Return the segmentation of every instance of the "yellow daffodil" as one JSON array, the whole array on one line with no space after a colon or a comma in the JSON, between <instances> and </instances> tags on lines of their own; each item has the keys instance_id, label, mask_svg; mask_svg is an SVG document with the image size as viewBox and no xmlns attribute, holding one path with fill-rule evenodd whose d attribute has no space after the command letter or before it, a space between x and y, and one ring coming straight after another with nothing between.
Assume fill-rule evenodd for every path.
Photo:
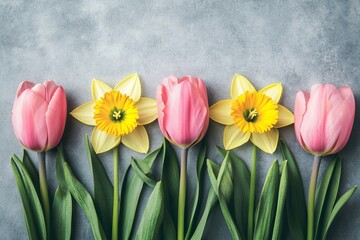
<instances>
[{"instance_id":1,"label":"yellow daffodil","mask_svg":"<svg viewBox=\"0 0 360 240\"><path fill-rule=\"evenodd\" d=\"M132 74L119 82L113 89L105 83L99 80L93 80L91 88L92 96L92 101L84 104L73 110L70 114L78 120L85 124L94 126L91 138L92 144L96 153L100 153L105 152L113 148L122 143L133 150L142 153L146 153L149 148L149 139L146 130L143 126L153 121L157 118L157 112L156 101L153 99L141 97L141 86L138 74Z\"/></svg>"},{"instance_id":2,"label":"yellow daffodil","mask_svg":"<svg viewBox=\"0 0 360 240\"><path fill-rule=\"evenodd\" d=\"M249 140L263 151L269 153L273 153L277 147L279 135L278 128L288 126L294 122L294 117L291 111L278 103L282 94L282 87L281 83L277 83L271 84L258 91L254 87L246 77L236 73L232 81L230 93L232 99L221 100L210 107L210 118L219 123L226 125L224 131L223 142L225 149L229 150L244 144Z\"/></svg>"}]
</instances>

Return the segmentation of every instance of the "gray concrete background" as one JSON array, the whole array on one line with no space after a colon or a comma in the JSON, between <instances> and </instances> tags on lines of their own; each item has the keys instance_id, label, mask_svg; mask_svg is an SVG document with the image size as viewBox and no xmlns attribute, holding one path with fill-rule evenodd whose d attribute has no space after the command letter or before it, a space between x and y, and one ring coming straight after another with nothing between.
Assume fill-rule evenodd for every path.
<instances>
[{"instance_id":1,"label":"gray concrete background","mask_svg":"<svg viewBox=\"0 0 360 240\"><path fill-rule=\"evenodd\" d=\"M203 78L207 84L210 104L229 97L231 79L236 72L241 73L248 77L258 89L280 80L285 88L281 103L293 110L295 93L300 89L308 89L313 83L328 82L338 86L346 84L353 88L358 105L354 128L348 144L342 153L344 158L341 192L360 182L359 174L360 138L359 118L360 106L360 69L359 65L360 47L360 2L356 0L328 1L168 1L97 1L93 0L73 1L36 1L2 0L0 4L0 143L0 239L27 239L20 197L16 187L9 160L11 153L21 154L21 148L12 131L10 113L18 83L27 79L38 83L51 78L63 86L67 93L69 111L91 99L90 84L93 78L101 79L113 87L121 78L137 71L142 79L142 96L155 97L155 88L163 78L171 74L178 76L191 75ZM85 133L91 133L91 128L68 116L63 142L73 170L86 187L92 189L92 179L85 152L83 137ZM358 239L360 220L359 207L360 195L358 191L338 216L329 239ZM281 135L291 147L298 161L307 189L313 158L298 146L292 127L281 129ZM204 235L204 239L230 239L230 235L218 209L211 217ZM93 238L86 219L80 210L75 208L73 239ZM210 148L209 158L221 162L214 145L222 145L222 126L211 122L208 139ZM258 192L271 162L280 156L278 152L273 155L259 153L258 168L259 173ZM50 192L54 192L56 186L54 154L50 152L47 163ZM147 127L151 143L151 150L157 148L162 140L158 125L154 123ZM194 165L196 148L191 151L189 163L189 189L194 186ZM131 155L141 156L121 146L121 171L127 166ZM112 163L111 153L100 155L111 177ZM238 150L239 154L249 162L250 143ZM148 190L143 198L142 207L147 200ZM327 163L325 159L320 170L322 173Z\"/></svg>"}]
</instances>

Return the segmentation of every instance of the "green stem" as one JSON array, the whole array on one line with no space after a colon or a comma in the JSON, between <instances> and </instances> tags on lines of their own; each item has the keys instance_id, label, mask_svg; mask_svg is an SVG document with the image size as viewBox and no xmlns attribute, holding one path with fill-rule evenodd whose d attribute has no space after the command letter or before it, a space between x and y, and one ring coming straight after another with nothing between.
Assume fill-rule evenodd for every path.
<instances>
[{"instance_id":1,"label":"green stem","mask_svg":"<svg viewBox=\"0 0 360 240\"><path fill-rule=\"evenodd\" d=\"M186 190L186 183L187 163L187 159L188 149L182 149L181 152L181 160L180 181L179 193L178 218L178 235L177 239L179 240L183 240L184 238L184 220L185 210Z\"/></svg>"},{"instance_id":2,"label":"green stem","mask_svg":"<svg viewBox=\"0 0 360 240\"><path fill-rule=\"evenodd\" d=\"M118 231L119 211L119 151L117 146L113 150L114 170L114 186L113 205L113 212L112 231L112 240L118 240Z\"/></svg>"},{"instance_id":3,"label":"green stem","mask_svg":"<svg viewBox=\"0 0 360 240\"><path fill-rule=\"evenodd\" d=\"M314 156L314 159L312 171L309 188L308 199L308 218L307 235L307 239L309 240L313 240L314 238L314 208L315 198L315 194L317 179L318 172L321 159L321 157L319 156Z\"/></svg>"},{"instance_id":4,"label":"green stem","mask_svg":"<svg viewBox=\"0 0 360 240\"><path fill-rule=\"evenodd\" d=\"M50 239L50 211L49 198L47 182L46 175L45 156L45 152L40 152L38 153L39 163L39 174L40 188L42 203L44 214L46 227L46 231L47 239Z\"/></svg>"},{"instance_id":5,"label":"green stem","mask_svg":"<svg viewBox=\"0 0 360 240\"><path fill-rule=\"evenodd\" d=\"M248 222L248 240L252 240L253 236L254 215L254 213L255 195L256 181L256 147L257 146L253 145L252 153L251 168L251 177L250 184L249 203Z\"/></svg>"}]
</instances>

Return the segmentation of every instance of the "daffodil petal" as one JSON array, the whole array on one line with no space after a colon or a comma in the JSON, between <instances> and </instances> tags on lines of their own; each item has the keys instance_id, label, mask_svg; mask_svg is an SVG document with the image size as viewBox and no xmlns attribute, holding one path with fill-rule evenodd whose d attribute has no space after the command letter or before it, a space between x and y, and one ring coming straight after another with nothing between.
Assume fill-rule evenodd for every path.
<instances>
[{"instance_id":1,"label":"daffodil petal","mask_svg":"<svg viewBox=\"0 0 360 240\"><path fill-rule=\"evenodd\" d=\"M260 92L264 93L266 95L272 99L275 103L278 103L280 100L282 93L283 88L281 83L273 83L261 89Z\"/></svg>"},{"instance_id":2,"label":"daffodil petal","mask_svg":"<svg viewBox=\"0 0 360 240\"><path fill-rule=\"evenodd\" d=\"M224 132L223 143L226 150L230 150L244 144L248 141L250 137L250 133L245 133L240 130L240 128L234 125L230 125L232 126L225 126Z\"/></svg>"},{"instance_id":3,"label":"daffodil petal","mask_svg":"<svg viewBox=\"0 0 360 240\"><path fill-rule=\"evenodd\" d=\"M141 88L140 79L138 75L139 74L133 74L128 76L123 79L116 85L114 89L121 92L123 94L125 94L129 96L136 102L140 99L141 95Z\"/></svg>"},{"instance_id":4,"label":"daffodil petal","mask_svg":"<svg viewBox=\"0 0 360 240\"><path fill-rule=\"evenodd\" d=\"M287 126L294 123L294 116L292 112L285 107L279 104L278 105L278 120L274 127L277 128L279 128Z\"/></svg>"},{"instance_id":5,"label":"daffodil petal","mask_svg":"<svg viewBox=\"0 0 360 240\"><path fill-rule=\"evenodd\" d=\"M121 138L120 136L115 136L108 134L105 132L100 130L96 127L94 127L91 137L91 142L96 153L102 153L110 150L117 146L120 142Z\"/></svg>"},{"instance_id":6,"label":"daffodil petal","mask_svg":"<svg viewBox=\"0 0 360 240\"><path fill-rule=\"evenodd\" d=\"M252 92L257 90L255 88L248 79L240 74L235 74L232 80L231 88L230 93L232 99L234 100L240 95L246 92L247 91L248 91Z\"/></svg>"},{"instance_id":7,"label":"daffodil petal","mask_svg":"<svg viewBox=\"0 0 360 240\"><path fill-rule=\"evenodd\" d=\"M232 100L230 99L226 99L228 100L222 100L216 103L209 108L209 115L211 119L221 124L226 125L233 125L234 123L233 119L231 115L231 108Z\"/></svg>"},{"instance_id":8,"label":"daffodil petal","mask_svg":"<svg viewBox=\"0 0 360 240\"><path fill-rule=\"evenodd\" d=\"M274 153L277 147L279 137L279 133L277 129L275 128L274 128L269 131L261 134L257 133L252 133L250 138L251 142L261 149L263 151L269 153Z\"/></svg>"},{"instance_id":9,"label":"daffodil petal","mask_svg":"<svg viewBox=\"0 0 360 240\"><path fill-rule=\"evenodd\" d=\"M157 103L155 99L141 97L139 101L135 104L138 110L139 117L138 122L139 125L145 125L150 123L156 119L157 117Z\"/></svg>"},{"instance_id":10,"label":"daffodil petal","mask_svg":"<svg viewBox=\"0 0 360 240\"><path fill-rule=\"evenodd\" d=\"M100 99L100 98L104 96L105 93L111 91L112 89L111 87L104 82L103 81L94 79L92 82L91 89L93 101L95 101L95 102Z\"/></svg>"},{"instance_id":11,"label":"daffodil petal","mask_svg":"<svg viewBox=\"0 0 360 240\"><path fill-rule=\"evenodd\" d=\"M79 106L69 113L79 121L83 123L88 125L95 126L96 123L93 117L94 115L94 110L95 102L89 102Z\"/></svg>"},{"instance_id":12,"label":"daffodil petal","mask_svg":"<svg viewBox=\"0 0 360 240\"><path fill-rule=\"evenodd\" d=\"M134 131L122 137L122 143L129 148L137 152L143 153L147 153L149 148L149 140L145 127L144 127L140 125L134 129Z\"/></svg>"}]
</instances>

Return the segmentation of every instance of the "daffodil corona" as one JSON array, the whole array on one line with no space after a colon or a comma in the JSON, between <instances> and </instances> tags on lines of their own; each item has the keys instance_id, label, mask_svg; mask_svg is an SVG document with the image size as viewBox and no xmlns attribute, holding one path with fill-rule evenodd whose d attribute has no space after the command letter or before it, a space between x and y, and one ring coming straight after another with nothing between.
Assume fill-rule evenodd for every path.
<instances>
[{"instance_id":1,"label":"daffodil corona","mask_svg":"<svg viewBox=\"0 0 360 240\"><path fill-rule=\"evenodd\" d=\"M114 136L122 136L131 133L137 126L137 121L139 117L137 108L134 101L130 97L125 94L122 94L118 91L111 91L105 93L103 97L97 101L95 106L94 117L97 127L102 131L104 131Z\"/></svg>"},{"instance_id":2,"label":"daffodil corona","mask_svg":"<svg viewBox=\"0 0 360 240\"><path fill-rule=\"evenodd\" d=\"M279 133L277 129L294 123L294 116L288 109L278 103L281 97L282 91L282 85L278 83L271 84L258 91L254 87L249 80L239 74L236 73L232 81L230 94L232 99L221 100L210 107L210 118L215 121L225 125L223 140L225 149L229 150L244 144L250 139L254 144L262 150L269 153L273 153L276 149L279 137Z\"/></svg>"},{"instance_id":3,"label":"daffodil corona","mask_svg":"<svg viewBox=\"0 0 360 240\"><path fill-rule=\"evenodd\" d=\"M251 92L247 91L232 102L231 111L232 109L231 115L233 118L234 124L239 127L242 132L257 133L263 133L268 131L272 129L277 122L278 118L277 104L273 102L271 98L260 92Z\"/></svg>"}]
</instances>

